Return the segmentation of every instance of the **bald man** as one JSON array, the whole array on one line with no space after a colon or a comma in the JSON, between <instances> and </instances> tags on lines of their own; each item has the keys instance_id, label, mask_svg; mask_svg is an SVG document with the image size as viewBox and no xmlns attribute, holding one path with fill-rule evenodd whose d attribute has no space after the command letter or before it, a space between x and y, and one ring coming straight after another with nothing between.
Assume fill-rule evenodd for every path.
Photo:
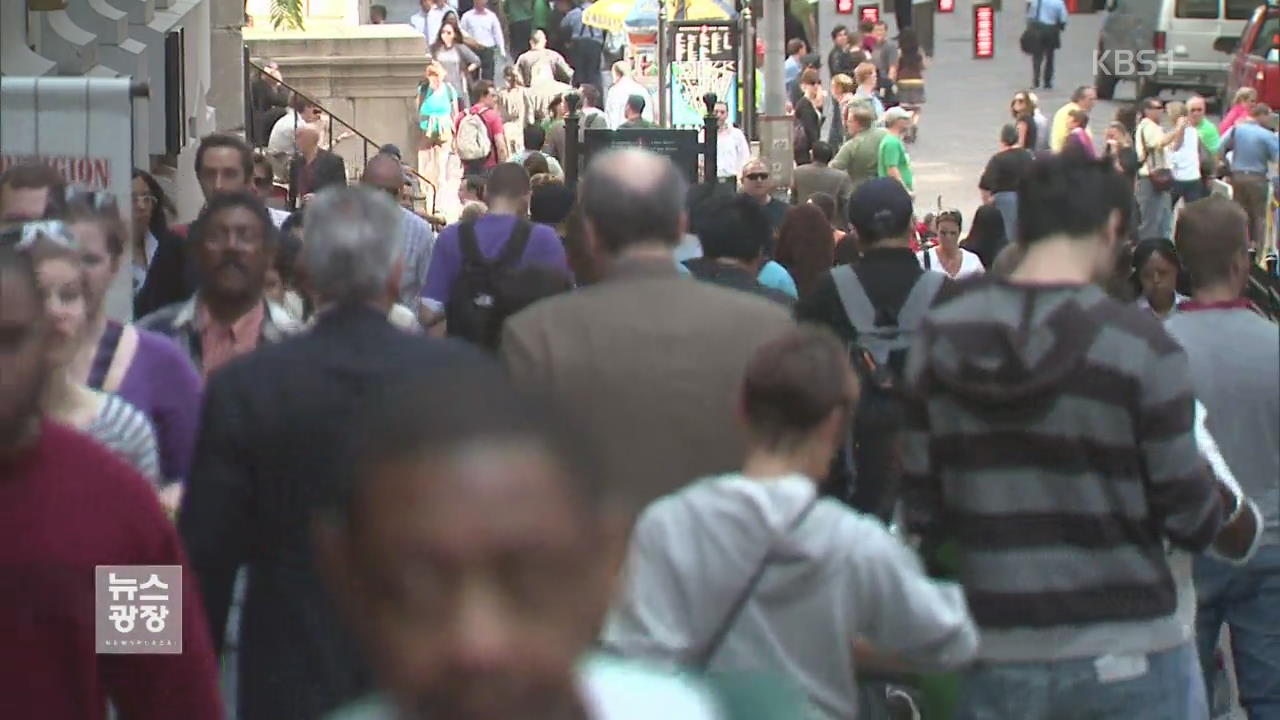
<instances>
[{"instance_id":1,"label":"bald man","mask_svg":"<svg viewBox=\"0 0 1280 720\"><path fill-rule=\"evenodd\" d=\"M291 210L295 210L306 205L314 194L327 187L347 184L345 164L341 157L320 147L321 131L317 125L309 123L301 123L295 132L296 145L298 150L294 155L290 166L288 203Z\"/></svg>"},{"instance_id":2,"label":"bald man","mask_svg":"<svg viewBox=\"0 0 1280 720\"><path fill-rule=\"evenodd\" d=\"M530 49L519 56L516 62L516 66L528 90L528 94L532 102L535 118L541 119L546 116L548 106L552 98L572 92L572 87L565 82L572 77L572 69L562 55L554 50L547 48L547 36L541 28L533 32L530 42Z\"/></svg>"},{"instance_id":3,"label":"bald man","mask_svg":"<svg viewBox=\"0 0 1280 720\"><path fill-rule=\"evenodd\" d=\"M417 309L418 298L425 282L436 240L435 234L430 224L414 212L400 205L403 218L404 250L404 266L398 302L408 308ZM406 179L404 168L400 160L388 153L380 153L369 160L361 176L361 184L387 193L399 203L400 193Z\"/></svg>"},{"instance_id":4,"label":"bald man","mask_svg":"<svg viewBox=\"0 0 1280 720\"><path fill-rule=\"evenodd\" d=\"M580 281L597 280L595 287L542 300L507 321L500 351L515 380L529 389L557 399L582 433L581 445L598 449L605 464L599 481L613 483L632 511L696 478L730 471L741 463L746 441L736 420L735 399L746 361L759 345L793 326L789 314L781 305L751 294L680 276L672 252L687 227L685 208L687 182L669 160L640 149L616 151L596 158L579 183L587 258L574 272Z\"/></svg>"}]
</instances>

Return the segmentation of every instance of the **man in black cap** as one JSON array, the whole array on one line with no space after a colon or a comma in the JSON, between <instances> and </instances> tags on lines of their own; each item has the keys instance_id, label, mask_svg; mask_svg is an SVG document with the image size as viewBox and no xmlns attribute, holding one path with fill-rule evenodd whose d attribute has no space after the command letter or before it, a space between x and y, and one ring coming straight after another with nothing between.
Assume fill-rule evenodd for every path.
<instances>
[{"instance_id":1,"label":"man in black cap","mask_svg":"<svg viewBox=\"0 0 1280 720\"><path fill-rule=\"evenodd\" d=\"M902 183L888 176L865 181L853 195L848 206L849 223L856 231L863 254L855 264L834 267L795 308L796 319L826 325L855 350L854 361L864 388L853 432L853 458L841 458L831 477L855 508L887 518L894 507L899 471L894 447L900 426L900 411L890 389L897 384L913 334L931 303L947 281L945 274L924 271L910 246L913 219L913 201Z\"/></svg>"}]
</instances>

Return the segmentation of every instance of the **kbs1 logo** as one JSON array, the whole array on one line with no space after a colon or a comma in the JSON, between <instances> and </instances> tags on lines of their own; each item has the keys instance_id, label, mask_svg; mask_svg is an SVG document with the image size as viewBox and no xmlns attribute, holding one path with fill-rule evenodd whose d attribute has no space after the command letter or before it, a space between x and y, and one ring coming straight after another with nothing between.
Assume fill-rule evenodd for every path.
<instances>
[{"instance_id":1,"label":"kbs1 logo","mask_svg":"<svg viewBox=\"0 0 1280 720\"><path fill-rule=\"evenodd\" d=\"M1093 68L1095 76L1110 75L1116 77L1150 77L1158 74L1160 60L1167 60L1172 56L1167 52L1152 50L1093 50Z\"/></svg>"}]
</instances>

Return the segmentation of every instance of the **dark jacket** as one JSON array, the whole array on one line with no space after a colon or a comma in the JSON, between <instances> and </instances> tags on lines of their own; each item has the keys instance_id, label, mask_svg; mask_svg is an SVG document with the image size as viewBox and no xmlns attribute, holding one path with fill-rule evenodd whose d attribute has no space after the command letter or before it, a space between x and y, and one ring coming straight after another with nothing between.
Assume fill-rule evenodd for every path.
<instances>
[{"instance_id":1,"label":"dark jacket","mask_svg":"<svg viewBox=\"0 0 1280 720\"><path fill-rule=\"evenodd\" d=\"M757 295L777 302L789 308L795 303L794 299L785 293L766 286L759 282L755 274L738 266L720 262L712 258L702 257L685 261L684 265L695 278L724 287Z\"/></svg>"},{"instance_id":2,"label":"dark jacket","mask_svg":"<svg viewBox=\"0 0 1280 720\"><path fill-rule=\"evenodd\" d=\"M794 159L799 166L811 162L810 152L813 145L821 139L820 133L822 118L807 97L802 97L795 105L794 122L800 126L802 133L796 133L796 139L801 140L794 149Z\"/></svg>"},{"instance_id":3,"label":"dark jacket","mask_svg":"<svg viewBox=\"0 0 1280 720\"><path fill-rule=\"evenodd\" d=\"M441 368L492 362L476 350L451 342L412 335L395 328L377 310L349 306L326 312L312 331L234 360L212 376L206 391L201 433L180 514L179 529L202 592L213 636L220 652L237 568L247 564L248 580L239 641L239 720L275 720L317 718L372 689L372 680L354 642L340 620L314 566L311 537L313 513L343 497L345 445L359 398L396 381L428 376Z\"/></svg>"},{"instance_id":4,"label":"dark jacket","mask_svg":"<svg viewBox=\"0 0 1280 720\"><path fill-rule=\"evenodd\" d=\"M140 318L162 307L188 299L193 295L197 287L197 274L189 258L186 247L186 240L171 232L163 232L156 236L157 246L143 284L134 297L134 318Z\"/></svg>"},{"instance_id":5,"label":"dark jacket","mask_svg":"<svg viewBox=\"0 0 1280 720\"><path fill-rule=\"evenodd\" d=\"M321 149L313 161L311 184L309 189L300 188L300 184L305 161L300 153L294 155L290 167L288 203L290 209L297 209L301 196L307 192L316 193L330 186L345 186L347 181L345 163L341 157L334 153Z\"/></svg>"}]
</instances>

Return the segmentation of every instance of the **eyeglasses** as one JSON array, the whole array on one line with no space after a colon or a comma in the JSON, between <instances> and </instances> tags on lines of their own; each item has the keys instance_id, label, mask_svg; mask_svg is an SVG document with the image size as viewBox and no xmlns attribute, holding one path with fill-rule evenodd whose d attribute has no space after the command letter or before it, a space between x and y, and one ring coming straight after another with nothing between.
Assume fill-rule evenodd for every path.
<instances>
[{"instance_id":1,"label":"eyeglasses","mask_svg":"<svg viewBox=\"0 0 1280 720\"><path fill-rule=\"evenodd\" d=\"M133 194L131 198L133 206L142 209L151 209L155 204L156 199L151 194Z\"/></svg>"},{"instance_id":2,"label":"eyeglasses","mask_svg":"<svg viewBox=\"0 0 1280 720\"><path fill-rule=\"evenodd\" d=\"M1147 106L1147 110L1163 110L1164 106L1161 104L1152 104Z\"/></svg>"},{"instance_id":3,"label":"eyeglasses","mask_svg":"<svg viewBox=\"0 0 1280 720\"><path fill-rule=\"evenodd\" d=\"M18 250L24 250L43 239L48 240L64 248L74 250L78 249L78 244L65 223L57 220L49 220L24 223L0 230L0 247L12 247Z\"/></svg>"},{"instance_id":4,"label":"eyeglasses","mask_svg":"<svg viewBox=\"0 0 1280 720\"><path fill-rule=\"evenodd\" d=\"M744 179L748 180L757 181L766 181L769 177L769 173L764 172L762 173L751 173L744 175Z\"/></svg>"}]
</instances>

